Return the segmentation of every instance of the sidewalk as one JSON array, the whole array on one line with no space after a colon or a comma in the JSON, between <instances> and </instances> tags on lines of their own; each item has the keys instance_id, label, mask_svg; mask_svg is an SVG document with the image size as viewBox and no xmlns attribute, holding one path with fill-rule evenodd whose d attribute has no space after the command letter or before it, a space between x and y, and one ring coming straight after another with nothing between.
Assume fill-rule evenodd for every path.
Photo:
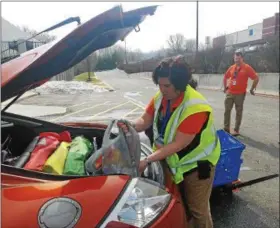
<instances>
[{"instance_id":1,"label":"sidewalk","mask_svg":"<svg viewBox=\"0 0 280 228\"><path fill-rule=\"evenodd\" d=\"M28 105L14 104L7 110L8 112L24 116L33 117L47 116L54 115L61 115L66 113L66 107L52 106L44 106L32 105Z\"/></svg>"},{"instance_id":2,"label":"sidewalk","mask_svg":"<svg viewBox=\"0 0 280 228\"><path fill-rule=\"evenodd\" d=\"M34 96L38 95L38 93L30 91L28 91L22 95L17 101L17 102L24 99ZM1 104L2 106L2 108L9 104L15 97L13 97L7 100Z\"/></svg>"},{"instance_id":3,"label":"sidewalk","mask_svg":"<svg viewBox=\"0 0 280 228\"><path fill-rule=\"evenodd\" d=\"M12 106L8 108L8 112L24 116L33 117L47 116L54 115L61 115L66 113L67 111L66 107L52 106L48 106L28 105L24 105L15 103ZM38 94L38 93L30 91L28 91L17 100L18 101L29 98L30 97L39 95ZM2 109L11 102L14 98L14 97L2 103Z\"/></svg>"}]
</instances>

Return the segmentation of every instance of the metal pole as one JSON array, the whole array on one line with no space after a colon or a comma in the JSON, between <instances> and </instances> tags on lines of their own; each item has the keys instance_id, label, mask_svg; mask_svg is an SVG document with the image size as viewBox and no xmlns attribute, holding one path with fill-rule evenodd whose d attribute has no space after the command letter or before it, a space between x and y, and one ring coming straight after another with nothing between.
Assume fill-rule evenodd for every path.
<instances>
[{"instance_id":1,"label":"metal pole","mask_svg":"<svg viewBox=\"0 0 280 228\"><path fill-rule=\"evenodd\" d=\"M124 40L125 44L125 60L126 66L128 64L127 55L127 50L126 43L126 39Z\"/></svg>"},{"instance_id":2,"label":"metal pole","mask_svg":"<svg viewBox=\"0 0 280 228\"><path fill-rule=\"evenodd\" d=\"M92 56L89 55L86 60L87 60L87 64L88 78L89 83L91 80L91 61L90 57Z\"/></svg>"},{"instance_id":3,"label":"metal pole","mask_svg":"<svg viewBox=\"0 0 280 228\"><path fill-rule=\"evenodd\" d=\"M196 12L197 10L196 15L196 56L198 52L199 33L198 30L199 32L199 7L198 0L196 2Z\"/></svg>"}]
</instances>

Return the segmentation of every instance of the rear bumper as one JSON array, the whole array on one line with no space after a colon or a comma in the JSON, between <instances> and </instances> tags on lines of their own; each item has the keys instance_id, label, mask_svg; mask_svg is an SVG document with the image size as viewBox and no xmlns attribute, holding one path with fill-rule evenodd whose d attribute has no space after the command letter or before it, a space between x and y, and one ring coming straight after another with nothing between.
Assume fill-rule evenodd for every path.
<instances>
[{"instance_id":1,"label":"rear bumper","mask_svg":"<svg viewBox=\"0 0 280 228\"><path fill-rule=\"evenodd\" d=\"M169 206L167 208L155 221L150 227L151 228L175 228L173 227L180 228L187 228L187 218L186 213L184 207L181 203L181 202L173 198L170 202Z\"/></svg>"}]
</instances>

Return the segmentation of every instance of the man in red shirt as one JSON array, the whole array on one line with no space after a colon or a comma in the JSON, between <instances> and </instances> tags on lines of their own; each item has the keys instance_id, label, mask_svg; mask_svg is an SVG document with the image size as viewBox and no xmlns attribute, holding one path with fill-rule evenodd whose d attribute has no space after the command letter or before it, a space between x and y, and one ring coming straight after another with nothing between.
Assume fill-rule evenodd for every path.
<instances>
[{"instance_id":1,"label":"man in red shirt","mask_svg":"<svg viewBox=\"0 0 280 228\"><path fill-rule=\"evenodd\" d=\"M255 95L255 91L259 81L259 78L253 68L249 64L244 63L243 56L242 52L236 52L234 55L234 60L235 64L230 67L227 71L224 76L224 91L226 94L225 103L224 101L225 106L224 119L224 130L230 133L230 124L231 110L235 104L236 114L235 127L232 133L235 136L239 135L239 132L241 124L243 111L243 106L247 90L248 79L250 78L253 82L250 91L251 95Z\"/></svg>"}]
</instances>

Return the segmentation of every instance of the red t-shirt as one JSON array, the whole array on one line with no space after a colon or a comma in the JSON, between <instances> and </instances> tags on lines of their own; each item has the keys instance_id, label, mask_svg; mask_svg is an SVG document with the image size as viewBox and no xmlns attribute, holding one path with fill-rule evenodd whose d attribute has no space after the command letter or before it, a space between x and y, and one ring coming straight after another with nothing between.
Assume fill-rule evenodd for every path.
<instances>
[{"instance_id":1,"label":"red t-shirt","mask_svg":"<svg viewBox=\"0 0 280 228\"><path fill-rule=\"evenodd\" d=\"M183 133L186 134L198 134L207 120L208 116L206 112L202 112L191 115L187 118L179 125L178 130ZM146 108L146 113L147 113L152 116L154 116L155 109L154 108L154 99L152 99ZM172 113L175 109L175 108L179 106L183 100L184 96L184 93L181 93L181 94L177 99L172 105L171 107ZM165 114L167 107L167 100L163 98L162 101L162 110L163 114Z\"/></svg>"},{"instance_id":2,"label":"red t-shirt","mask_svg":"<svg viewBox=\"0 0 280 228\"><path fill-rule=\"evenodd\" d=\"M228 92L232 94L241 94L246 93L248 81L249 78L253 80L254 80L258 77L255 71L250 65L244 63L239 67L235 64L230 67L227 71L224 76L224 81L225 83L228 79L230 83L226 83L228 87ZM236 76L233 75L237 74L236 75Z\"/></svg>"}]
</instances>

